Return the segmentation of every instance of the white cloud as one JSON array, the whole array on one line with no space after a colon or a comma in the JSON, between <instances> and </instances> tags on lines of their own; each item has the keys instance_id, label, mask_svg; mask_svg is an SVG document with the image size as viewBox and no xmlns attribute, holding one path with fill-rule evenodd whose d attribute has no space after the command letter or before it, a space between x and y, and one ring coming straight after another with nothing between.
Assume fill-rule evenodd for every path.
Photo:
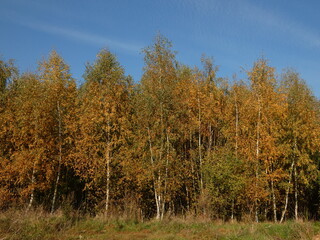
<instances>
[{"instance_id":1,"label":"white cloud","mask_svg":"<svg viewBox=\"0 0 320 240\"><path fill-rule=\"evenodd\" d=\"M241 17L246 18L261 25L265 27L273 28L274 29L288 34L288 38L293 38L301 42L301 41L307 44L312 47L320 47L320 35L316 32L300 23L295 20L291 19L271 11L271 10L264 9L255 5L251 2L247 1L241 1L241 4L238 5Z\"/></svg>"},{"instance_id":2,"label":"white cloud","mask_svg":"<svg viewBox=\"0 0 320 240\"><path fill-rule=\"evenodd\" d=\"M142 47L138 45L120 41L111 39L107 37L99 35L68 28L55 26L47 24L36 22L19 22L19 24L23 25L32 29L36 30L50 34L57 35L71 39L84 42L102 47L108 47L117 49L132 53L138 53L141 51Z\"/></svg>"},{"instance_id":3,"label":"white cloud","mask_svg":"<svg viewBox=\"0 0 320 240\"><path fill-rule=\"evenodd\" d=\"M317 29L313 29L298 21L289 17L285 11L276 11L270 7L264 8L260 6L253 0L240 0L242 1L234 0L227 1L221 0L179 0L190 7L196 10L199 15L207 17L220 15L221 19L221 24L223 24L224 19L232 18L236 19L235 23L241 27L246 27L241 25L250 22L250 24L254 24L262 29L267 28L278 33L285 34L289 38L293 39L301 45L305 45L318 48L320 47L320 34Z\"/></svg>"}]
</instances>

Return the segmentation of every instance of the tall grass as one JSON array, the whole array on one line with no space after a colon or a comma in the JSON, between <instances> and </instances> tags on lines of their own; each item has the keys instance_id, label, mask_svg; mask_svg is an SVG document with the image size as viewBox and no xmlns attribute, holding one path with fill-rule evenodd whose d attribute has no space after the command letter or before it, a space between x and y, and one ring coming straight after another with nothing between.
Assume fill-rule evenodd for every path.
<instances>
[{"instance_id":1,"label":"tall grass","mask_svg":"<svg viewBox=\"0 0 320 240\"><path fill-rule=\"evenodd\" d=\"M0 213L0 239L25 240L29 239L36 240L48 239L52 240L77 239L180 239L252 239L256 240L271 239L316 239L315 236L320 233L320 222L300 222L288 221L282 224L276 224L267 222L261 223L247 223L241 222L227 223L220 221L209 221L206 219L182 218L167 218L160 222L152 220L143 222L128 218L115 216L109 217L102 214L95 217L85 216L81 216L75 212L70 212L61 210L52 215L40 209L28 212L15 210L11 210Z\"/></svg>"}]
</instances>

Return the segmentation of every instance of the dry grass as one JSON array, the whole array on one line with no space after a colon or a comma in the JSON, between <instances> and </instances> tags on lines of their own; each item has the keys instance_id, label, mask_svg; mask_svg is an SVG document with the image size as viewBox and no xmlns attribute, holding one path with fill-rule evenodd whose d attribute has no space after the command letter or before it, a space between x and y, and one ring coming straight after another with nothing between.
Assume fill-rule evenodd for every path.
<instances>
[{"instance_id":1,"label":"dry grass","mask_svg":"<svg viewBox=\"0 0 320 240\"><path fill-rule=\"evenodd\" d=\"M271 239L319 239L317 235L320 233L320 222L297 222L289 221L283 224L276 224L267 222L258 224L254 223L225 223L221 221L212 222L205 218L167 218L161 222L155 221L140 222L126 218L107 217L104 215L99 215L95 217L79 217L77 213L66 213L58 210L53 216L39 209L27 213L23 211L12 210L0 213L0 239L24 240L29 239L35 240L40 239L64 240L65 239L109 239L113 240L126 239L160 239L164 240L175 239L179 240L184 239L252 239L256 240Z\"/></svg>"}]
</instances>

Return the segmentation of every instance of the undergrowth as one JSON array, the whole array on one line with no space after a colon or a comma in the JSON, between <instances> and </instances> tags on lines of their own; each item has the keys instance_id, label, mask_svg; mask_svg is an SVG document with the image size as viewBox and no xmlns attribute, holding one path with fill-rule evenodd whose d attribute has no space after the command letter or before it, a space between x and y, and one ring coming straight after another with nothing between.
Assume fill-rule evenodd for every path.
<instances>
[{"instance_id":1,"label":"undergrowth","mask_svg":"<svg viewBox=\"0 0 320 240\"><path fill-rule=\"evenodd\" d=\"M79 239L109 239L113 240L122 239L159 239L163 240L176 239L244 239L252 240L277 239L316 239L316 235L320 233L320 222L302 222L288 221L282 224L277 224L268 222L260 223L226 223L219 221L200 221L180 218L166 219L159 221L151 220L143 222L131 219L116 217L108 217L104 215L99 215L95 217L85 216L81 216L75 213L71 214L67 214L63 211L59 211L52 215L40 210L36 210L28 212L15 210L11 210L0 213L0 240L43 240L48 239L52 240Z\"/></svg>"}]
</instances>

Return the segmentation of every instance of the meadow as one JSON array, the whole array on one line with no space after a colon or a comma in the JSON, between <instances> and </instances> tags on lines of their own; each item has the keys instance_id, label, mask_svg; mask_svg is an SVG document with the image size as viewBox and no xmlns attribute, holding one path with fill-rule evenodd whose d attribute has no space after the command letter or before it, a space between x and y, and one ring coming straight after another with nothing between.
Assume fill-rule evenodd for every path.
<instances>
[{"instance_id":1,"label":"meadow","mask_svg":"<svg viewBox=\"0 0 320 240\"><path fill-rule=\"evenodd\" d=\"M165 218L161 221L152 220L142 221L98 215L94 217L86 216L80 216L73 212L56 211L53 215L40 210L36 210L28 212L15 210L9 210L0 214L0 239L3 240L44 240L48 240L103 239L115 240L126 239L158 239L164 240L175 239L179 240L190 239L250 239L255 240L262 239L320 239L317 235L320 234L320 222L306 221L287 221L281 224L277 223L267 222L256 223L252 222L233 222L211 221L207 219L198 217L196 218L188 217L180 218L176 217L172 218Z\"/></svg>"}]
</instances>

